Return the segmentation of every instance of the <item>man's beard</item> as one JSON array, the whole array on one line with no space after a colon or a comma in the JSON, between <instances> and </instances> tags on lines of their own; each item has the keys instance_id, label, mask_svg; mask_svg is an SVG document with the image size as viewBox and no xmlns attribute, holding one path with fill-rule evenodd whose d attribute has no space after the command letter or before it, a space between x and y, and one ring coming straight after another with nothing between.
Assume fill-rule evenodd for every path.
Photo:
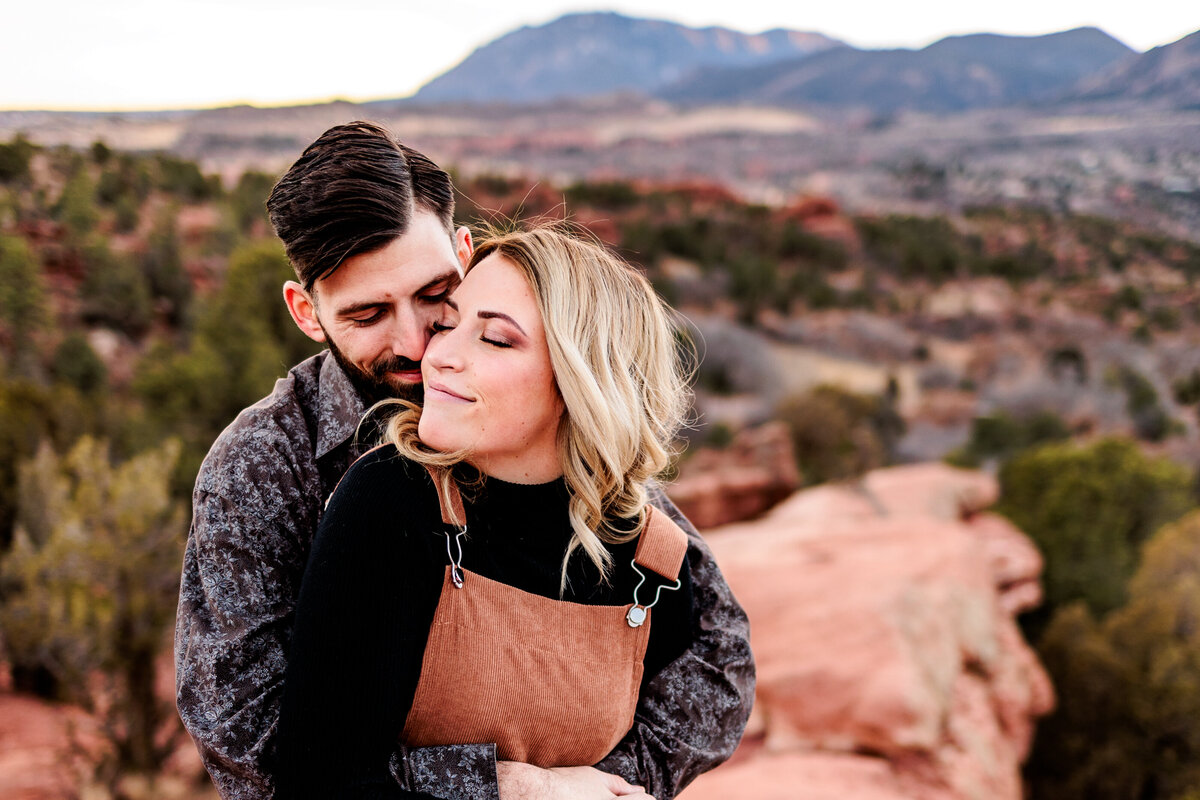
<instances>
[{"instance_id":1,"label":"man's beard","mask_svg":"<svg viewBox=\"0 0 1200 800\"><path fill-rule=\"evenodd\" d=\"M380 358L370 364L366 370L349 361L336 345L333 339L326 334L326 342L335 360L369 406L386 399L397 398L421 403L423 399L423 384L419 382L414 383L390 379L387 373L394 372L420 371L420 363L394 354Z\"/></svg>"}]
</instances>

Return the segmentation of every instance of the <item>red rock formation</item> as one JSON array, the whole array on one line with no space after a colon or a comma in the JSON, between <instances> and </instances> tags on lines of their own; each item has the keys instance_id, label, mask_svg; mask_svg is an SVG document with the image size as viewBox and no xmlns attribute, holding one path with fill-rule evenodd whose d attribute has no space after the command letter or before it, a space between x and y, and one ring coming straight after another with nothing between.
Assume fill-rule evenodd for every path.
<instances>
[{"instance_id":1,"label":"red rock formation","mask_svg":"<svg viewBox=\"0 0 1200 800\"><path fill-rule=\"evenodd\" d=\"M911 800L1018 799L1022 796L1019 767L1029 748L1035 719L1054 704L1050 682L1015 624L1013 613L1037 604L1041 557L1026 537L1001 518L981 512L996 499L997 487L992 477L935 464L875 471L856 484L820 487L798 493L758 521L714 530L707 536L733 588L749 613L759 673L756 719L734 762L701 778L683 794L684 800L715 798Z\"/></svg>"},{"instance_id":2,"label":"red rock formation","mask_svg":"<svg viewBox=\"0 0 1200 800\"><path fill-rule=\"evenodd\" d=\"M801 483L787 425L777 422L740 431L728 447L721 449L701 449L681 466L680 475L670 488L671 499L698 528L709 528L754 517L789 496Z\"/></svg>"}]
</instances>

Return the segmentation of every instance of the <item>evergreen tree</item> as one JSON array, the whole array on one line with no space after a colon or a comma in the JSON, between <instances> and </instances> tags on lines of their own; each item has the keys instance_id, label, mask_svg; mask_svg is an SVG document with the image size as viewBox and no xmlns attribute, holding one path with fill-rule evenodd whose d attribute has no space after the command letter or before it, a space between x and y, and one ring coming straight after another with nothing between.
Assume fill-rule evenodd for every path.
<instances>
[{"instance_id":1,"label":"evergreen tree","mask_svg":"<svg viewBox=\"0 0 1200 800\"><path fill-rule=\"evenodd\" d=\"M17 237L0 235L0 321L5 333L3 350L15 374L31 377L37 372L38 360L34 345L36 335L49 317L45 285L37 260L23 240Z\"/></svg>"},{"instance_id":2,"label":"evergreen tree","mask_svg":"<svg viewBox=\"0 0 1200 800\"><path fill-rule=\"evenodd\" d=\"M168 479L180 448L173 441L121 464L112 464L106 444L85 436L62 458L46 445L21 470L19 519L13 548L0 562L0 579L4 588L0 620L10 657L17 664L42 663L58 678L67 696L100 714L109 749L97 767L97 778L112 785L120 776L133 772L154 776L170 751L160 739L164 726L179 728L168 704L161 703L154 693L157 655L164 649L174 616L186 520L185 508L169 496ZM103 681L97 691L93 681L98 675Z\"/></svg>"}]
</instances>

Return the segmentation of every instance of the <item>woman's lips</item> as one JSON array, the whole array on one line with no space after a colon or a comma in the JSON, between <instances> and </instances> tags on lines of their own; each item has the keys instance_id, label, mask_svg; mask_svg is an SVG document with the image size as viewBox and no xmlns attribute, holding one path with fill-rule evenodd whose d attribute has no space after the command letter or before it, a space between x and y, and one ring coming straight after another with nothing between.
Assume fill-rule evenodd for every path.
<instances>
[{"instance_id":1,"label":"woman's lips","mask_svg":"<svg viewBox=\"0 0 1200 800\"><path fill-rule=\"evenodd\" d=\"M426 384L426 399L428 400L431 396L449 401L463 403L471 403L475 401L465 397L440 384L431 382Z\"/></svg>"}]
</instances>

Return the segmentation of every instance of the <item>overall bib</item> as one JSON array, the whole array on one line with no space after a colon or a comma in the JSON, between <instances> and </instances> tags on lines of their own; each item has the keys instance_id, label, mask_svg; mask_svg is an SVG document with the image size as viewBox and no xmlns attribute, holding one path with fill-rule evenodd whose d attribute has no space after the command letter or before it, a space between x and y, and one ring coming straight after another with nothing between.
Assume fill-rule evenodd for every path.
<instances>
[{"instance_id":1,"label":"overall bib","mask_svg":"<svg viewBox=\"0 0 1200 800\"><path fill-rule=\"evenodd\" d=\"M650 627L650 605L639 604L636 588L629 606L599 606L549 599L462 570L451 553L425 651L416 692L400 740L408 747L495 742L499 759L519 761L543 767L591 765L605 757L633 725ZM669 581L677 581L687 547L687 535L663 513L651 507L639 539L633 567L644 577L647 569ZM445 497L435 476L444 523L451 524L450 507L466 520L456 485Z\"/></svg>"}]
</instances>

